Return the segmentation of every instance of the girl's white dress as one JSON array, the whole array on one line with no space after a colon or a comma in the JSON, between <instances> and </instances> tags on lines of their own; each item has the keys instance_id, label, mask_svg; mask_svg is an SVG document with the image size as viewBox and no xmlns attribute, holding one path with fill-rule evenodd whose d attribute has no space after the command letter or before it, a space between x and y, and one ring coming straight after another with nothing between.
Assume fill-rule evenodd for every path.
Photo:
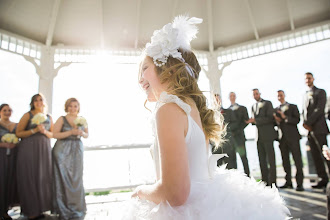
<instances>
[{"instance_id":1,"label":"girl's white dress","mask_svg":"<svg viewBox=\"0 0 330 220\"><path fill-rule=\"evenodd\" d=\"M264 183L258 182L245 176L245 174L235 170L226 170L225 167L216 168L216 161L220 156L207 153L204 133L190 115L191 107L176 96L162 92L160 99L157 103L154 115L161 106L167 103L175 103L184 110L188 118L188 131L185 140L188 149L189 169L191 181L191 185L190 194L185 204L181 206L172 207L168 202L163 202L159 204L144 200L134 198L127 202L123 218L121 219L134 220L152 219L155 220L205 220L222 219L229 220L233 219L256 220L282 220L288 218L290 213L279 194L276 188L265 187ZM159 179L160 171L160 165L159 150L156 132L154 127L155 141L151 148L153 156L157 179ZM154 126L156 122L153 121Z\"/></svg>"}]
</instances>

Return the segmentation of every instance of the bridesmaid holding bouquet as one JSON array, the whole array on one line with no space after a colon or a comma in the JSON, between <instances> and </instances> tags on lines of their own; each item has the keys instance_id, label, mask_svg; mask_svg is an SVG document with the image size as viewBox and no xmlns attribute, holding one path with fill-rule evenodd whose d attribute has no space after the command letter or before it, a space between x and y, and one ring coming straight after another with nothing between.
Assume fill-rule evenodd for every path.
<instances>
[{"instance_id":1,"label":"bridesmaid holding bouquet","mask_svg":"<svg viewBox=\"0 0 330 220\"><path fill-rule=\"evenodd\" d=\"M54 126L54 136L57 140L52 151L53 161L54 201L55 210L56 214L59 214L60 219L83 219L86 212L85 193L83 183L83 144L80 139L81 137L88 138L88 130L86 120L82 117L78 116L80 109L80 104L78 100L74 98L69 98L65 104L65 108L66 116L61 116L56 122Z\"/></svg>"},{"instance_id":2,"label":"bridesmaid holding bouquet","mask_svg":"<svg viewBox=\"0 0 330 220\"><path fill-rule=\"evenodd\" d=\"M39 219L44 218L43 212L48 211L52 209L52 172L51 149L51 145L50 140L53 136L53 122L51 116L46 114L46 101L42 94L37 94L32 97L30 104L30 111L24 114L17 126L16 135L22 139L18 147L17 169L18 189L20 200L22 213L30 219Z\"/></svg>"},{"instance_id":3,"label":"bridesmaid holding bouquet","mask_svg":"<svg viewBox=\"0 0 330 220\"><path fill-rule=\"evenodd\" d=\"M2 104L0 107L0 196L0 219L5 219L7 220L12 218L8 214L9 207L14 205L18 203L17 187L16 176L16 163L17 151L16 144L18 143L18 139L15 134L17 123L12 122L10 119L12 112L12 110L8 104Z\"/></svg>"}]
</instances>

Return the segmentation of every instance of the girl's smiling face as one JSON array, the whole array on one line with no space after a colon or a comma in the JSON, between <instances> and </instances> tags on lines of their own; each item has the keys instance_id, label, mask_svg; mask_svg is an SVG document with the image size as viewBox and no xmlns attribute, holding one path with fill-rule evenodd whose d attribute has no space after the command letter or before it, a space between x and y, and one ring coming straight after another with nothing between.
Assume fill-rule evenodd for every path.
<instances>
[{"instance_id":1,"label":"girl's smiling face","mask_svg":"<svg viewBox=\"0 0 330 220\"><path fill-rule=\"evenodd\" d=\"M161 84L160 80L156 71L156 67L153 62L153 61L150 57L146 57L143 61L141 66L140 73L140 77L139 82L141 86L146 93L147 95L147 100L151 102L154 102L158 100L161 93L165 90L166 86L163 84Z\"/></svg>"}]
</instances>

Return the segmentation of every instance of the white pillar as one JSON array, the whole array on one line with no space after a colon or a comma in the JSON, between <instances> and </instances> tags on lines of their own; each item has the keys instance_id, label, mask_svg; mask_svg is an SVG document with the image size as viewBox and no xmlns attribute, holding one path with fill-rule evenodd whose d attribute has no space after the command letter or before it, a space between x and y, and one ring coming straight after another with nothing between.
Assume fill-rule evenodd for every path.
<instances>
[{"instance_id":1,"label":"white pillar","mask_svg":"<svg viewBox=\"0 0 330 220\"><path fill-rule=\"evenodd\" d=\"M208 63L208 71L205 71L206 75L207 76L209 80L211 96L213 94L219 94L221 98L222 97L221 90L220 79L223 73L224 68L230 65L232 63L230 62L224 63L220 70L219 67L219 63L218 65L217 55L214 53L209 53L208 57L207 55Z\"/></svg>"},{"instance_id":2,"label":"white pillar","mask_svg":"<svg viewBox=\"0 0 330 220\"><path fill-rule=\"evenodd\" d=\"M30 62L35 66L37 74L39 75L39 93L42 93L45 97L47 102L48 108L48 113L52 113L53 90L53 81L56 76L57 76L59 69L60 69L65 66L67 66L71 63L61 63L61 65L55 69L54 66L54 58L55 50L48 46L44 46L46 47L42 47L41 54L40 65L37 64L33 58L29 57L25 57L26 60Z\"/></svg>"},{"instance_id":3,"label":"white pillar","mask_svg":"<svg viewBox=\"0 0 330 220\"><path fill-rule=\"evenodd\" d=\"M48 107L48 112L52 114L52 109L53 89L53 81L57 73L54 68L54 50L49 47L44 47L41 52L40 66L37 69L37 73L39 76L39 93L42 93L45 97L47 101Z\"/></svg>"}]
</instances>

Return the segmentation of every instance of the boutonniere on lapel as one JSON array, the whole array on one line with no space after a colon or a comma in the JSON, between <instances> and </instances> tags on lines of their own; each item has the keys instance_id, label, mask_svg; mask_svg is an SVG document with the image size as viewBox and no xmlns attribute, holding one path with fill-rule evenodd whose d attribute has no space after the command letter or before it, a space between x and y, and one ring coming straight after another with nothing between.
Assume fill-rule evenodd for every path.
<instances>
[{"instance_id":1,"label":"boutonniere on lapel","mask_svg":"<svg viewBox=\"0 0 330 220\"><path fill-rule=\"evenodd\" d=\"M258 102L258 108L261 109L264 105L264 103L262 102Z\"/></svg>"},{"instance_id":2,"label":"boutonniere on lapel","mask_svg":"<svg viewBox=\"0 0 330 220\"><path fill-rule=\"evenodd\" d=\"M308 91L307 94L307 96L309 100L313 99L313 91Z\"/></svg>"},{"instance_id":3,"label":"boutonniere on lapel","mask_svg":"<svg viewBox=\"0 0 330 220\"><path fill-rule=\"evenodd\" d=\"M280 110L283 112L287 111L289 108L289 106L287 105L282 105L284 106L280 107Z\"/></svg>"},{"instance_id":4,"label":"boutonniere on lapel","mask_svg":"<svg viewBox=\"0 0 330 220\"><path fill-rule=\"evenodd\" d=\"M237 110L239 107L238 105L234 105L232 108L233 111Z\"/></svg>"},{"instance_id":5,"label":"boutonniere on lapel","mask_svg":"<svg viewBox=\"0 0 330 220\"><path fill-rule=\"evenodd\" d=\"M309 103L313 104L314 102L313 95L313 91L311 90L312 91L308 91L307 94L308 103Z\"/></svg>"}]
</instances>

